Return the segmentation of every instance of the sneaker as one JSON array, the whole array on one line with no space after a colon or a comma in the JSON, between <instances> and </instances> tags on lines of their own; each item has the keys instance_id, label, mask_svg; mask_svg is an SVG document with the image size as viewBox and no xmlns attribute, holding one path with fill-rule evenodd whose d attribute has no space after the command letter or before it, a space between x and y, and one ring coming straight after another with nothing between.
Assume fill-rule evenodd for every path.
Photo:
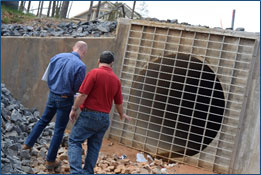
<instances>
[{"instance_id":1,"label":"sneaker","mask_svg":"<svg viewBox=\"0 0 261 175\"><path fill-rule=\"evenodd\" d=\"M55 162L46 161L46 168L49 170L55 169L59 167L61 164L60 162L54 161Z\"/></svg>"},{"instance_id":2,"label":"sneaker","mask_svg":"<svg viewBox=\"0 0 261 175\"><path fill-rule=\"evenodd\" d=\"M27 150L27 149L31 152L32 151L32 147L28 146L29 145L24 144L22 148L23 150Z\"/></svg>"}]
</instances>

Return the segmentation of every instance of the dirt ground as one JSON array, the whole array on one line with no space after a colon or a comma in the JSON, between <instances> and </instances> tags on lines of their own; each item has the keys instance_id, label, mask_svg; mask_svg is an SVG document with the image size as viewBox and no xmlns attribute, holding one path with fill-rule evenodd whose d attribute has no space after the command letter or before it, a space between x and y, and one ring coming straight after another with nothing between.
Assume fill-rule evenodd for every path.
<instances>
[{"instance_id":1,"label":"dirt ground","mask_svg":"<svg viewBox=\"0 0 261 175\"><path fill-rule=\"evenodd\" d=\"M136 155L139 151L125 146L120 144L113 140L109 139L104 139L103 142L101 150L101 152L111 155L115 154L118 156L122 156L124 153L127 157L127 158L134 162L136 161ZM183 164L178 163L178 165L173 167L172 168L173 172L175 172L175 174L213 174L213 172L209 171L208 171L194 167Z\"/></svg>"}]
</instances>

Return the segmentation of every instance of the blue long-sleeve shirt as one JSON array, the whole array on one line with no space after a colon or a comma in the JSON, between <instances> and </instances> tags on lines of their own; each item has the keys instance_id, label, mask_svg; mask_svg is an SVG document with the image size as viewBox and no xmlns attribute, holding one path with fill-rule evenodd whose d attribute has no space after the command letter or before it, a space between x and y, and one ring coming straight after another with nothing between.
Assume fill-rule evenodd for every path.
<instances>
[{"instance_id":1,"label":"blue long-sleeve shirt","mask_svg":"<svg viewBox=\"0 0 261 175\"><path fill-rule=\"evenodd\" d=\"M77 52L74 52L70 53L61 53L56 55L50 59L50 63L48 79L48 86L51 92L61 95L66 95L71 96L78 92L80 86L82 82L85 77L86 71L86 65L80 60L80 56Z\"/></svg>"}]
</instances>

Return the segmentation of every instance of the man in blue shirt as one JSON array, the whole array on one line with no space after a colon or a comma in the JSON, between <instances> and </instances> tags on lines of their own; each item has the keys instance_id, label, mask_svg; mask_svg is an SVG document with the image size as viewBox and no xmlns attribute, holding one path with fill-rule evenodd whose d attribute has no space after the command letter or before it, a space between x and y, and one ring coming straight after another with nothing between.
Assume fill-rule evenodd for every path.
<instances>
[{"instance_id":1,"label":"man in blue shirt","mask_svg":"<svg viewBox=\"0 0 261 175\"><path fill-rule=\"evenodd\" d=\"M81 60L87 52L88 47L86 43L82 41L77 41L73 47L73 53L61 53L57 55L50 59L49 68L48 79L47 79L49 90L50 90L45 110L40 120L36 124L27 138L24 145L23 144L23 149L29 149L31 150L37 139L40 135L45 127L47 126L56 113L56 119L54 132L48 151L46 165L47 169L52 169L57 168L60 164L59 162L55 161L59 147L63 138L64 132L66 127L69 120L69 116L74 100L74 95L78 90L82 82L85 77L86 71L86 66Z\"/></svg>"}]
</instances>

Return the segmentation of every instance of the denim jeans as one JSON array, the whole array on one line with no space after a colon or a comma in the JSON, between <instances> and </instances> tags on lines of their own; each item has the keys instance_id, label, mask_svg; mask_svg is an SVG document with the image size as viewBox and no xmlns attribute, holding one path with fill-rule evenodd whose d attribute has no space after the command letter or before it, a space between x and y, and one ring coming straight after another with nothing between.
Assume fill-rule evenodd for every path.
<instances>
[{"instance_id":1,"label":"denim jeans","mask_svg":"<svg viewBox=\"0 0 261 175\"><path fill-rule=\"evenodd\" d=\"M96 164L102 143L103 137L110 124L109 114L101 113L98 112L82 111L79 116L79 117L71 131L69 139L69 143L68 154L71 174L94 174L94 168ZM87 154L85 158L84 166L82 169L82 143L88 138L87 147Z\"/></svg>"},{"instance_id":2,"label":"denim jeans","mask_svg":"<svg viewBox=\"0 0 261 175\"><path fill-rule=\"evenodd\" d=\"M45 110L42 116L38 122L36 123L31 132L27 138L25 142L26 145L33 147L33 146L44 129L50 122L53 118L56 113L56 119L54 132L48 151L47 157L47 161L53 162L56 158L59 147L63 138L66 127L69 120L69 115L74 101L74 97L63 98L50 92L48 98L48 99Z\"/></svg>"}]
</instances>

